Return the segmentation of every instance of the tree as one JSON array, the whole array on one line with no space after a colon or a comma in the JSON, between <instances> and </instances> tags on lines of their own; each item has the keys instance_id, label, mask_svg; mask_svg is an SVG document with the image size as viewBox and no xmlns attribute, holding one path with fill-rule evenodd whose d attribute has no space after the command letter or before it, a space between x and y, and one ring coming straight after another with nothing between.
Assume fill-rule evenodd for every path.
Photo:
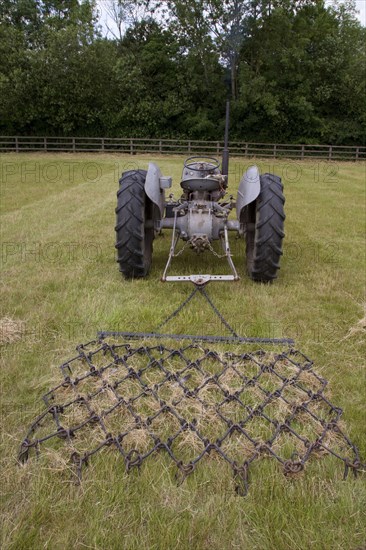
<instances>
[{"instance_id":1,"label":"tree","mask_svg":"<svg viewBox=\"0 0 366 550\"><path fill-rule=\"evenodd\" d=\"M213 53L218 55L222 64L230 69L231 75L231 93L233 98L237 98L237 70L239 49L245 35L245 20L252 0L168 0L164 2L160 2L159 6L165 5L164 13L168 24L187 51L194 51L199 55L206 68ZM160 18L162 13L158 11Z\"/></svg>"},{"instance_id":2,"label":"tree","mask_svg":"<svg viewBox=\"0 0 366 550\"><path fill-rule=\"evenodd\" d=\"M85 88L85 73L92 87L93 69L90 65L85 72L81 72L89 48L97 36L94 26L94 2L86 1L80 4L75 0L59 1L18 0L19 2L7 0L1 7L0 15L2 23L0 33L1 62L0 67L0 116L2 131L13 133L29 132L64 133L77 127L75 116L79 121L89 104L81 102Z\"/></svg>"},{"instance_id":3,"label":"tree","mask_svg":"<svg viewBox=\"0 0 366 550\"><path fill-rule=\"evenodd\" d=\"M137 23L140 19L139 14L138 16L139 8L138 3L132 0L106 0L104 8L108 16L115 26L115 30L107 21L107 27L108 31L117 41L122 42L123 37L128 27Z\"/></svg>"},{"instance_id":4,"label":"tree","mask_svg":"<svg viewBox=\"0 0 366 550\"><path fill-rule=\"evenodd\" d=\"M234 111L234 132L249 139L262 140L309 142L354 143L361 140L365 130L363 96L364 62L357 71L356 66L365 58L364 41L365 32L349 12L347 18L342 18L338 10L327 8L323 2L298 2L288 0L273 2L270 14L252 21L249 37L243 45L240 56L240 69L239 99Z\"/></svg>"}]
</instances>

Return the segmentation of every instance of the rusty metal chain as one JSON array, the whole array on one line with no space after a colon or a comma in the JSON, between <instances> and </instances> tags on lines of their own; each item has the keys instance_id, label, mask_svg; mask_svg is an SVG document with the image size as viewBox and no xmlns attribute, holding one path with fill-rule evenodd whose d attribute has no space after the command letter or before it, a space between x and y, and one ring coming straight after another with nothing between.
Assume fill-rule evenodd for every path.
<instances>
[{"instance_id":1,"label":"rusty metal chain","mask_svg":"<svg viewBox=\"0 0 366 550\"><path fill-rule=\"evenodd\" d=\"M182 247L178 252L174 253L173 257L175 257L175 258L181 255L184 251L190 244L190 240L186 241Z\"/></svg>"},{"instance_id":2,"label":"rusty metal chain","mask_svg":"<svg viewBox=\"0 0 366 550\"><path fill-rule=\"evenodd\" d=\"M161 323L159 325L156 330L159 330L164 326L171 320L177 316L192 299L199 290L199 286L195 286L191 293L174 311Z\"/></svg>"},{"instance_id":3,"label":"rusty metal chain","mask_svg":"<svg viewBox=\"0 0 366 550\"><path fill-rule=\"evenodd\" d=\"M158 326L156 330L158 331L170 321L177 316L192 299L198 291L203 296L222 323L229 331L234 337L239 338L238 334L234 330L215 305L208 294L204 286L195 285L191 293L163 322Z\"/></svg>"},{"instance_id":4,"label":"rusty metal chain","mask_svg":"<svg viewBox=\"0 0 366 550\"><path fill-rule=\"evenodd\" d=\"M69 458L80 483L83 469L94 455L113 448L122 456L127 471L137 467L154 454L164 452L177 467L177 482L181 482L194 471L203 458L213 453L231 467L237 494L244 495L248 492L250 467L252 462L268 456L281 464L285 476L297 476L311 458L329 455L343 462L345 479L351 470L355 476L366 467L361 461L358 450L338 425L343 411L332 404L323 393L328 382L314 372L312 362L300 352L292 349L279 354L260 351L249 353L221 353L193 344L175 349L161 345L151 346L114 343L98 340L77 347L77 355L61 365L62 380L44 396L46 409L31 425L20 449L18 461L25 463L32 453L39 454L44 447L69 448Z\"/></svg>"},{"instance_id":5,"label":"rusty metal chain","mask_svg":"<svg viewBox=\"0 0 366 550\"><path fill-rule=\"evenodd\" d=\"M208 248L213 255L219 259L225 258L228 255L226 254L220 254L216 252L210 242L208 244Z\"/></svg>"},{"instance_id":6,"label":"rusty metal chain","mask_svg":"<svg viewBox=\"0 0 366 550\"><path fill-rule=\"evenodd\" d=\"M205 298L207 302L208 302L212 309L224 325L230 332L234 337L238 337L238 335L230 325L221 313L217 308L209 296L207 292L204 287L199 287L199 289L201 293Z\"/></svg>"}]
</instances>

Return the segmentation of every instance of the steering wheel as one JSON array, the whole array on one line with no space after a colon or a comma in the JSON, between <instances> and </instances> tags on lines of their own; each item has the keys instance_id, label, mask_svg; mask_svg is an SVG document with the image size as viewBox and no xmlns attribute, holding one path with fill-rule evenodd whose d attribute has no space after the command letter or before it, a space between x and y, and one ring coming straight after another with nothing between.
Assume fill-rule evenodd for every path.
<instances>
[{"instance_id":1,"label":"steering wheel","mask_svg":"<svg viewBox=\"0 0 366 550\"><path fill-rule=\"evenodd\" d=\"M205 171L209 172L216 169L220 167L220 161L213 157L197 156L193 156L186 159L183 166L189 170L200 172ZM199 168L191 166L194 164L205 164L210 163L210 167L206 168L203 167Z\"/></svg>"}]
</instances>

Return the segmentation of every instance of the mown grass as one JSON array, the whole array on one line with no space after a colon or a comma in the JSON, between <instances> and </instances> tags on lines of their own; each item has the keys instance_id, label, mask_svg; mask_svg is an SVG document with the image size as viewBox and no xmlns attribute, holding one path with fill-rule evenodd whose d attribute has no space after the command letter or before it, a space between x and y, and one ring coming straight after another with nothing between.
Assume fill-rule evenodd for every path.
<instances>
[{"instance_id":1,"label":"mown grass","mask_svg":"<svg viewBox=\"0 0 366 550\"><path fill-rule=\"evenodd\" d=\"M245 499L234 495L231 471L220 462L209 460L177 488L172 465L164 455L150 459L139 472L127 475L117 454L107 452L95 458L86 470L81 488L70 483L70 474L41 459L20 468L16 462L17 449L28 425L42 408L40 398L60 376L57 366L72 355L76 344L92 339L98 330L152 331L189 293L189 286L159 283L169 248L169 231L155 241L153 270L147 280L128 282L121 279L114 256L114 209L118 175L126 168L147 166L149 157L73 155L6 155L1 158L2 304L1 318L16 321L16 338L2 346L1 380L2 432L2 548L127 548L171 549L176 548L323 549L363 549L366 542L365 515L366 493L365 478L342 481L342 464L328 458L312 462L299 480L287 480L272 460L253 464L251 489ZM315 361L315 370L330 381L328 394L333 402L344 409L345 430L366 458L365 415L364 327L358 321L364 317L365 255L365 163L321 163L266 160L258 162L263 171L273 171L284 178L286 201L286 236L280 278L271 286L255 284L244 275L244 242L232 239L234 259L241 277L240 283L212 285L207 289L217 305L240 335L257 336L295 337L297 347ZM169 332L224 334L225 329L201 300L196 300L168 326ZM217 260L188 254L175 259L173 266L175 273L221 271ZM155 157L163 172L174 177L174 193L178 196L182 157ZM248 161L233 159L230 168L230 190L234 195Z\"/></svg>"}]
</instances>

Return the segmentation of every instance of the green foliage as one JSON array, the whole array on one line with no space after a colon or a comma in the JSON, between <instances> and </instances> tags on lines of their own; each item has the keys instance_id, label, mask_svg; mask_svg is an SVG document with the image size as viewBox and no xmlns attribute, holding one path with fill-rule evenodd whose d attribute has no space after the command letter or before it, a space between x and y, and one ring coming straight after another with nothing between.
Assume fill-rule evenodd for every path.
<instances>
[{"instance_id":1,"label":"green foliage","mask_svg":"<svg viewBox=\"0 0 366 550\"><path fill-rule=\"evenodd\" d=\"M365 135L363 89L365 78L365 68L360 59L365 56L363 47L365 32L351 17L341 18L339 12L327 9L320 3L307 3L295 11L280 6L258 24L254 24L250 41L244 43L241 53L240 91L236 115L244 121L239 130L253 139L256 135L259 140L291 141L344 143L363 142Z\"/></svg>"},{"instance_id":2,"label":"green foliage","mask_svg":"<svg viewBox=\"0 0 366 550\"><path fill-rule=\"evenodd\" d=\"M0 133L5 134L92 135L208 139L222 139L225 98L230 93L232 101L231 137L238 140L289 142L325 142L343 144L363 144L366 136L366 110L364 98L364 85L366 76L365 29L355 20L353 2L325 7L324 0L237 0L233 1L197 0L134 3L145 6L144 18L134 21L118 39L101 38L94 0L16 0L4 0L0 7ZM116 13L125 6L115 1Z\"/></svg>"}]
</instances>

